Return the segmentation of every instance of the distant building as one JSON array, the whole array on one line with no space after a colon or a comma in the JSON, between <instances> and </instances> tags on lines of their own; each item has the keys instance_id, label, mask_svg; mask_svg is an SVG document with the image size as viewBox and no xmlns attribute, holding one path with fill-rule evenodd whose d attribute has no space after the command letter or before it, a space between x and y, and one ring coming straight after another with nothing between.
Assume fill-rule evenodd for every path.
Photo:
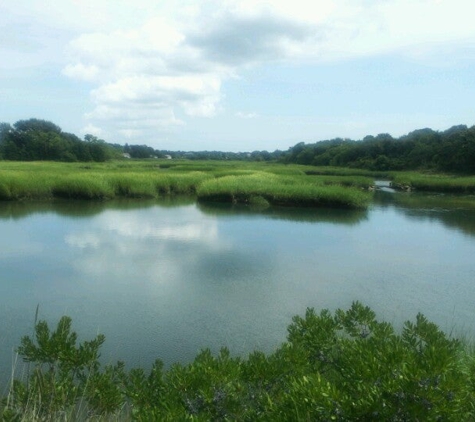
<instances>
[{"instance_id":1,"label":"distant building","mask_svg":"<svg viewBox=\"0 0 475 422\"><path fill-rule=\"evenodd\" d=\"M171 155L165 155L164 158L167 159L172 159Z\"/></svg>"},{"instance_id":2,"label":"distant building","mask_svg":"<svg viewBox=\"0 0 475 422\"><path fill-rule=\"evenodd\" d=\"M124 158L131 159L131 157L129 153L123 153L122 155Z\"/></svg>"}]
</instances>

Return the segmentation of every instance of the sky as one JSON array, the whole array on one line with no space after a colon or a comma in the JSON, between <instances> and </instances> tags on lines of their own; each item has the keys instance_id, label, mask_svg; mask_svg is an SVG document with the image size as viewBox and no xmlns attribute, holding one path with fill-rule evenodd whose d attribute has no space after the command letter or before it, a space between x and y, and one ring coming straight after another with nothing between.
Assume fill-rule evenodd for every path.
<instances>
[{"instance_id":1,"label":"sky","mask_svg":"<svg viewBox=\"0 0 475 422\"><path fill-rule=\"evenodd\" d=\"M475 125L475 4L468 0L169 0L0 0L0 122L13 123L21 119L36 118L51 121L66 131L81 136L90 133L112 143L146 144L157 149L190 151L211 150L228 151L285 150L299 142L312 142L339 137L355 139L386 132L397 138L421 127L442 130L460 124Z\"/></svg>"}]
</instances>

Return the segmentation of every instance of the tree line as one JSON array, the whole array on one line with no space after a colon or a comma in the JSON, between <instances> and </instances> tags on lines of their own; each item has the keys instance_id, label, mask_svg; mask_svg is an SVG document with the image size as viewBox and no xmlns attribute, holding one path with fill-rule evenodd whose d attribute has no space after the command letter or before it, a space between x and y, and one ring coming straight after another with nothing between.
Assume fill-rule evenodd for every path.
<instances>
[{"instance_id":1,"label":"tree line","mask_svg":"<svg viewBox=\"0 0 475 422\"><path fill-rule=\"evenodd\" d=\"M85 135L84 140L82 140L74 134L63 132L60 127L51 122L38 119L19 120L12 125L5 123L0 123L0 158L7 160L24 161L47 160L72 162L77 161L91 161L102 162L112 158L114 154L113 147L101 139L89 134Z\"/></svg>"},{"instance_id":2,"label":"tree line","mask_svg":"<svg viewBox=\"0 0 475 422\"><path fill-rule=\"evenodd\" d=\"M45 120L33 118L25 120L20 120L12 125L8 123L0 123L0 159L16 161L27 161L46 160L72 162L79 161L93 161L100 162L115 158L120 158L124 157L138 159L161 158L169 156L176 159L209 160L273 161L281 157L283 152L278 150L273 153L266 151L240 152L202 151L193 152L182 151L159 150L143 144L128 144L122 145L114 143L108 143L102 139L90 134L85 135L83 140L71 133L63 132L60 127L53 123Z\"/></svg>"},{"instance_id":3,"label":"tree line","mask_svg":"<svg viewBox=\"0 0 475 422\"><path fill-rule=\"evenodd\" d=\"M367 136L361 140L355 140L338 138L311 143L300 142L286 151L276 150L272 152L265 151L241 152L201 151L192 152L182 151L158 150L146 145L111 144L90 134L85 135L83 140L73 134L62 131L60 127L48 121L33 118L26 120L21 120L11 125L7 123L0 123L0 159L23 161L45 160L62 161L104 161L114 158L128 157L137 159L170 157L175 159L208 160L273 161L319 166L336 166L360 168L378 171L401 170L429 170L470 174L475 173L475 126L458 125L441 132L428 128L416 130L398 138L393 138L390 134L384 133L374 136Z\"/></svg>"},{"instance_id":4,"label":"tree line","mask_svg":"<svg viewBox=\"0 0 475 422\"><path fill-rule=\"evenodd\" d=\"M376 136L366 136L363 140L357 141L339 138L306 144L301 142L290 148L283 157L283 162L320 166L338 166L359 168L379 171L396 170L430 170L470 174L475 172L475 125L469 128L465 125L458 125L441 132L427 128L416 130L399 138L394 138L388 134L380 134Z\"/></svg>"}]
</instances>

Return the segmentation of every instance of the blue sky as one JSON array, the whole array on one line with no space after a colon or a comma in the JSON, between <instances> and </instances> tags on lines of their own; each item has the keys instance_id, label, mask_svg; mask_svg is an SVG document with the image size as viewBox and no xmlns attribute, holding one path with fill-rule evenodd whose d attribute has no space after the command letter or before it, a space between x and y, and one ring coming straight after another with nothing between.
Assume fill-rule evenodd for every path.
<instances>
[{"instance_id":1,"label":"blue sky","mask_svg":"<svg viewBox=\"0 0 475 422\"><path fill-rule=\"evenodd\" d=\"M147 0L42 0L4 0L0 5L0 121L11 123L32 117L53 121L64 130L81 136L90 132L110 142L147 144L159 149L241 151L286 149L299 141L310 142L338 137L360 139L367 135L389 133L396 137L424 127L442 130L457 124L475 125L475 26L472 18L475 6L471 0L276 0L272 1L248 0L169 0L162 2Z\"/></svg>"}]
</instances>

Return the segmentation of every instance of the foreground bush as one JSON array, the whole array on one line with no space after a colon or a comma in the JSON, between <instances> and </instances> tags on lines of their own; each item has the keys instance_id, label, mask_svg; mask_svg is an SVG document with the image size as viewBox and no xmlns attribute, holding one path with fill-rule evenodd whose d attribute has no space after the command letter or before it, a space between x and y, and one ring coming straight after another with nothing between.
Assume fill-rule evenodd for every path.
<instances>
[{"instance_id":1,"label":"foreground bush","mask_svg":"<svg viewBox=\"0 0 475 422\"><path fill-rule=\"evenodd\" d=\"M467 421L475 419L475 358L464 343L448 337L421 314L412 322L406 322L401 332L396 333L390 324L376 321L373 311L356 301L348 311L338 310L333 314L326 309L318 314L309 308L304 317L296 316L289 327L287 341L270 356L256 351L246 358L232 357L225 348L215 357L208 350L202 351L190 365L176 364L165 372L161 361L156 361L149 373L141 369L126 370L122 363L102 367L98 360L100 347L104 341L103 335L77 345L77 335L71 331L71 320L67 316L61 319L55 331L51 332L46 322L40 321L36 326L36 338L24 337L17 351L30 368L28 380L14 380L9 395L3 399L3 420L63 420L110 419L222 421L226 420L329 421Z\"/></svg>"}]
</instances>

